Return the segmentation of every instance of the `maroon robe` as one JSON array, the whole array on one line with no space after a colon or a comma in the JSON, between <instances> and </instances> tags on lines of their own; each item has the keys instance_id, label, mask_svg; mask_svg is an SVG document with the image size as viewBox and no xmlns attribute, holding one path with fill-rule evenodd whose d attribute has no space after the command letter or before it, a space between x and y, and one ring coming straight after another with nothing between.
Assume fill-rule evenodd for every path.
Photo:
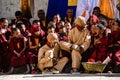
<instances>
[{"instance_id":1,"label":"maroon robe","mask_svg":"<svg viewBox=\"0 0 120 80\"><path fill-rule=\"evenodd\" d=\"M29 42L30 40L31 42L31 38L29 35L27 39L28 39L27 42L26 48L27 47L26 51L27 63L31 64L35 64L37 61L37 54L36 56L37 52L35 48L35 51L34 49L30 49Z\"/></svg>"},{"instance_id":2,"label":"maroon robe","mask_svg":"<svg viewBox=\"0 0 120 80\"><path fill-rule=\"evenodd\" d=\"M9 47L12 54L12 56L10 65L13 67L18 67L26 64L27 59L25 55L25 51L22 52L20 57L17 56L14 52L14 50L20 54L21 50L22 51L24 47L24 38L25 37L21 36L18 38L14 37L11 39Z\"/></svg>"},{"instance_id":3,"label":"maroon robe","mask_svg":"<svg viewBox=\"0 0 120 80\"><path fill-rule=\"evenodd\" d=\"M32 35L28 38L27 54L29 54L27 56L29 60L29 63L32 64L36 64L37 62L37 56L39 48L40 47L34 48L30 48L29 42L30 43L31 42L33 47L34 46L35 46L39 44L40 42L39 41L39 37ZM37 43L36 41L35 38L36 39L38 39Z\"/></svg>"},{"instance_id":4,"label":"maroon robe","mask_svg":"<svg viewBox=\"0 0 120 80\"><path fill-rule=\"evenodd\" d=\"M116 44L119 39L120 35L120 30L116 31L113 31L109 36L109 45L114 44Z\"/></svg>"},{"instance_id":5,"label":"maroon robe","mask_svg":"<svg viewBox=\"0 0 120 80\"><path fill-rule=\"evenodd\" d=\"M107 56L106 49L107 51L107 44L108 46L107 38L106 37L102 37L100 40L101 43L94 45L94 50L89 60L92 59L94 59L96 61L100 61L101 62L105 60Z\"/></svg>"},{"instance_id":6,"label":"maroon robe","mask_svg":"<svg viewBox=\"0 0 120 80\"><path fill-rule=\"evenodd\" d=\"M111 61L112 59L111 64L113 64L113 66L115 66L120 65L120 44L117 42L120 41L120 30L117 31L115 31L110 34L109 39L109 45L112 45L111 48L107 48L109 49L109 53L111 53L108 55L112 55L110 57L112 58Z\"/></svg>"},{"instance_id":7,"label":"maroon robe","mask_svg":"<svg viewBox=\"0 0 120 80\"><path fill-rule=\"evenodd\" d=\"M28 38L29 37L29 33L31 33L27 30L24 32L21 31L21 33L24 37Z\"/></svg>"},{"instance_id":8,"label":"maroon robe","mask_svg":"<svg viewBox=\"0 0 120 80\"><path fill-rule=\"evenodd\" d=\"M112 62L114 66L116 66L120 65L120 47L119 50L116 51L115 54L112 55Z\"/></svg>"},{"instance_id":9,"label":"maroon robe","mask_svg":"<svg viewBox=\"0 0 120 80\"><path fill-rule=\"evenodd\" d=\"M34 35L32 35L29 39L29 40L32 44L32 46L36 46L36 45L40 44L40 42L39 37L38 37ZM39 47L32 49L31 49L29 45L29 51L35 54L36 56L38 53L38 51ZM38 41L34 40L37 39L38 39Z\"/></svg>"}]
</instances>

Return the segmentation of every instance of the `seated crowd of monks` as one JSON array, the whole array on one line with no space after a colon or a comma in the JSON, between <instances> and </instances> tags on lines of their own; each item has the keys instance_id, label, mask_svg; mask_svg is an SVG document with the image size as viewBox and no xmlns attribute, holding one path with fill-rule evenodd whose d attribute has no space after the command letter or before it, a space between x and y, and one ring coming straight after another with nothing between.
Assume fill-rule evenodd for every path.
<instances>
[{"instance_id":1,"label":"seated crowd of monks","mask_svg":"<svg viewBox=\"0 0 120 80\"><path fill-rule=\"evenodd\" d=\"M69 8L66 12L66 17L62 19L59 14L55 14L52 20L48 20L45 16L45 14L43 10L39 10L38 13L39 20L34 20L31 24L27 19L22 16L22 12L20 11L16 11L15 14L16 19L12 20L8 25L8 20L5 18L1 18L0 21L0 74L13 74L15 73L15 69L22 66L26 66L26 70L24 74L32 73L30 74L45 73L84 73L85 71L81 64L81 62L96 62L101 63L108 57L110 58L110 62L107 65L104 71L106 73L119 73L120 71L120 19L111 19L100 13L100 9L99 7L95 7L92 14L86 22L85 18L83 16L73 17L73 10Z\"/></svg>"}]
</instances>

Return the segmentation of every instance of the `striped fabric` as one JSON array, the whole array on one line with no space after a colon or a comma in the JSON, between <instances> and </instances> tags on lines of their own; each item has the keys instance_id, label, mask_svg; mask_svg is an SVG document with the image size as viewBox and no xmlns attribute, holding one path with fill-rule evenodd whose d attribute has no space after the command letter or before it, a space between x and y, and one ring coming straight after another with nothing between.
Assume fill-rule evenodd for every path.
<instances>
[{"instance_id":1,"label":"striped fabric","mask_svg":"<svg viewBox=\"0 0 120 80\"><path fill-rule=\"evenodd\" d=\"M92 14L93 10L93 9L95 6L99 6L101 10L101 13L105 15L110 18L119 18L119 12L116 7L117 4L120 3L120 0L78 0L78 3L76 11L76 16L77 16L81 15L85 17L86 19L86 21L91 14Z\"/></svg>"}]
</instances>

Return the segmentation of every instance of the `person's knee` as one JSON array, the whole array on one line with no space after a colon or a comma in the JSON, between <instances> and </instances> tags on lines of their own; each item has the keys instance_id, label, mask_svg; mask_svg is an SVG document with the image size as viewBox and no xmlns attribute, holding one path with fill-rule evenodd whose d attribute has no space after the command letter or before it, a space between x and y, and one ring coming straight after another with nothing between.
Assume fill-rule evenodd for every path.
<instances>
[{"instance_id":1,"label":"person's knee","mask_svg":"<svg viewBox=\"0 0 120 80\"><path fill-rule=\"evenodd\" d=\"M64 43L64 41L60 41L59 44L60 47L64 46L65 41Z\"/></svg>"},{"instance_id":2,"label":"person's knee","mask_svg":"<svg viewBox=\"0 0 120 80\"><path fill-rule=\"evenodd\" d=\"M66 57L63 58L65 62L68 62L68 58Z\"/></svg>"}]
</instances>

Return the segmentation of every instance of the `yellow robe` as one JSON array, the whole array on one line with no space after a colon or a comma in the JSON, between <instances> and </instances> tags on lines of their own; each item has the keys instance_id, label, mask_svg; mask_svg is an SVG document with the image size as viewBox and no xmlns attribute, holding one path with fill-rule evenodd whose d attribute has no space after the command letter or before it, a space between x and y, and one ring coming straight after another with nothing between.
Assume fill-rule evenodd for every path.
<instances>
[{"instance_id":1,"label":"yellow robe","mask_svg":"<svg viewBox=\"0 0 120 80\"><path fill-rule=\"evenodd\" d=\"M101 12L101 13L110 18L114 18L114 13L113 8L114 4L110 1L112 0L100 0L100 4L99 5Z\"/></svg>"}]
</instances>

